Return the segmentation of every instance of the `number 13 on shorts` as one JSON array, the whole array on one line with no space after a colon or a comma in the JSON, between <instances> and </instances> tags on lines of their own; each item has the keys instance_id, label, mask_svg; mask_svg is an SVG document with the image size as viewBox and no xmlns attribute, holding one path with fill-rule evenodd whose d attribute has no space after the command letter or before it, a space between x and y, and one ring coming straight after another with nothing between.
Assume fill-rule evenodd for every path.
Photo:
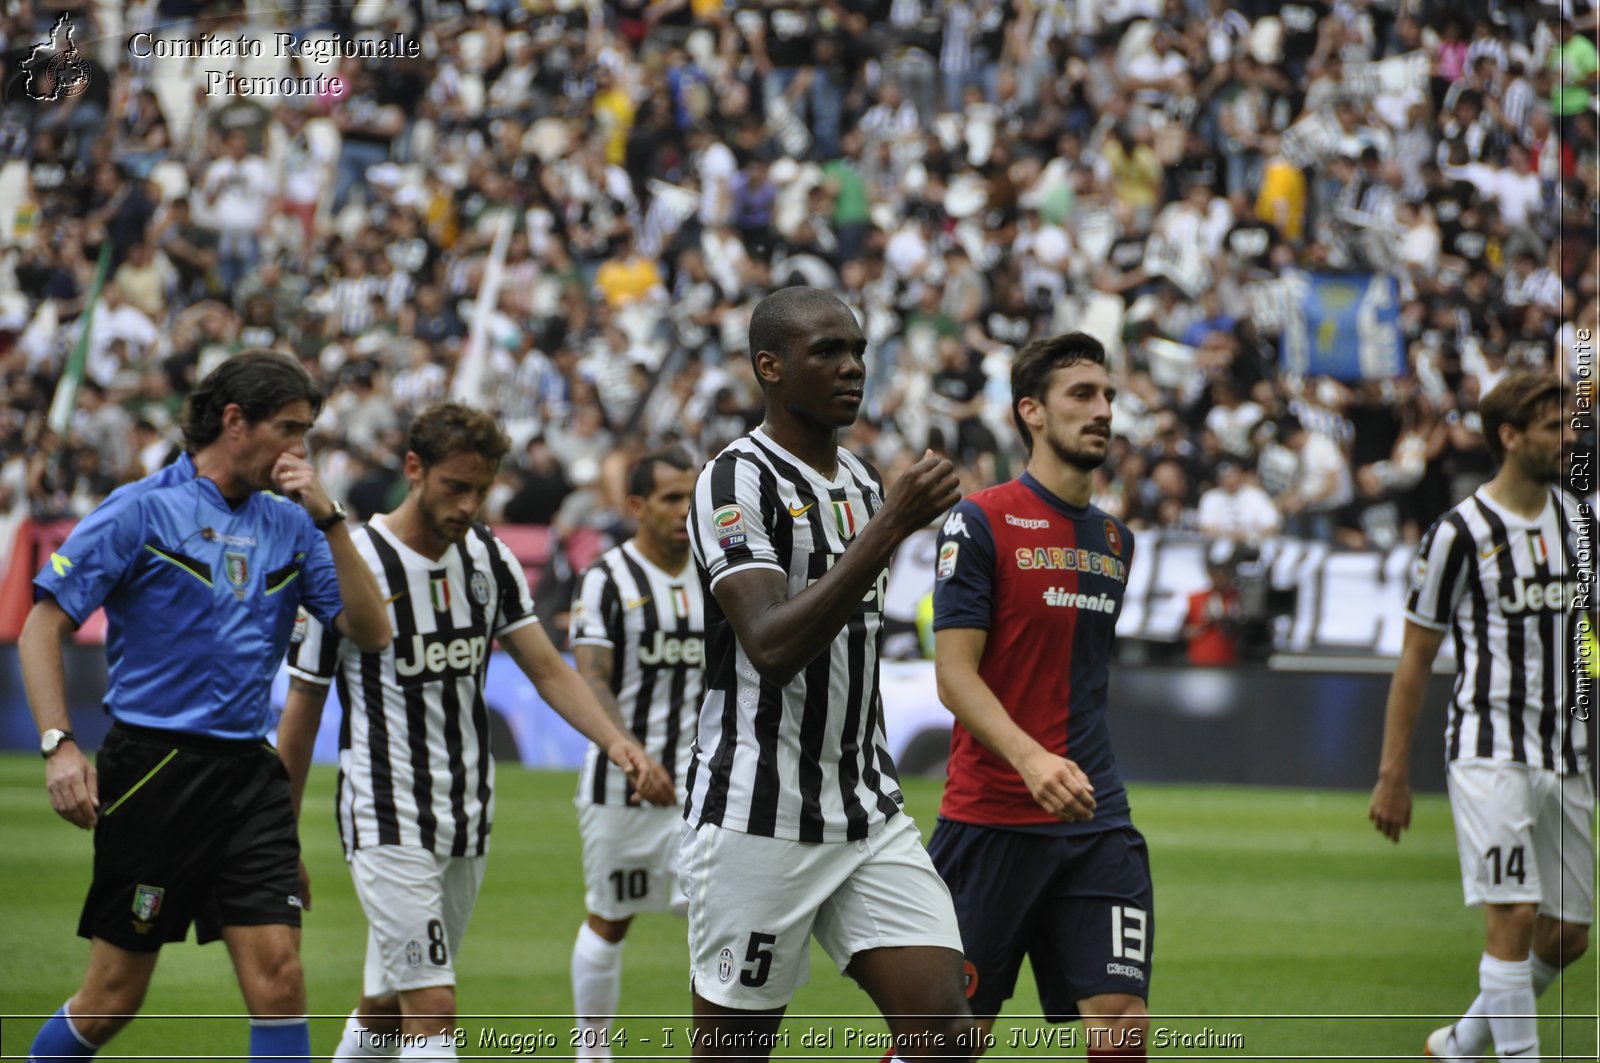
<instances>
[{"instance_id":1,"label":"number 13 on shorts","mask_svg":"<svg viewBox=\"0 0 1600 1063\"><path fill-rule=\"evenodd\" d=\"M1111 948L1115 958L1142 965L1146 957L1147 931L1147 913L1141 908L1117 905L1111 907Z\"/></svg>"}]
</instances>

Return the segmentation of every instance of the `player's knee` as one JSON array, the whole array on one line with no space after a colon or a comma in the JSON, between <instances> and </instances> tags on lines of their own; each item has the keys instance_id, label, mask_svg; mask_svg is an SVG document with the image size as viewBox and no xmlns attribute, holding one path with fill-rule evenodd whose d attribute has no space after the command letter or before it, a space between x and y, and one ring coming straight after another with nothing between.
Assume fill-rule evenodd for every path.
<instances>
[{"instance_id":1,"label":"player's knee","mask_svg":"<svg viewBox=\"0 0 1600 1063\"><path fill-rule=\"evenodd\" d=\"M1519 903L1515 904L1491 904L1485 906L1485 917L1489 951L1494 955L1513 956L1528 949L1533 942L1537 918L1537 907L1532 904Z\"/></svg>"},{"instance_id":2,"label":"player's knee","mask_svg":"<svg viewBox=\"0 0 1600 1063\"><path fill-rule=\"evenodd\" d=\"M1589 927L1581 925L1562 924L1559 931L1559 964L1563 967L1572 963L1584 955L1588 950L1590 941L1589 934Z\"/></svg>"},{"instance_id":3,"label":"player's knee","mask_svg":"<svg viewBox=\"0 0 1600 1063\"><path fill-rule=\"evenodd\" d=\"M408 1023L413 1019L451 1021L456 1018L456 999L454 986L435 986L406 991L400 994L400 1010Z\"/></svg>"},{"instance_id":4,"label":"player's knee","mask_svg":"<svg viewBox=\"0 0 1600 1063\"><path fill-rule=\"evenodd\" d=\"M944 1047L940 1055L962 1059L975 1059L982 1054L986 1046L986 1040L979 1025L970 1013L948 1016L941 1020L936 1043Z\"/></svg>"},{"instance_id":5,"label":"player's knee","mask_svg":"<svg viewBox=\"0 0 1600 1063\"><path fill-rule=\"evenodd\" d=\"M298 1017L306 1013L306 999L302 963L296 951L291 949L274 952L259 958L248 973L241 972L241 984L250 1013L256 1018Z\"/></svg>"},{"instance_id":6,"label":"player's knee","mask_svg":"<svg viewBox=\"0 0 1600 1063\"><path fill-rule=\"evenodd\" d=\"M1145 1058L1150 1022L1145 1000L1124 994L1112 994L1080 1002L1084 1022L1086 1045L1090 1059Z\"/></svg>"},{"instance_id":7,"label":"player's knee","mask_svg":"<svg viewBox=\"0 0 1600 1063\"><path fill-rule=\"evenodd\" d=\"M401 1010L398 996L394 995L371 997L362 995L357 1011L361 1027L375 1034L398 1034L401 1029Z\"/></svg>"},{"instance_id":8,"label":"player's knee","mask_svg":"<svg viewBox=\"0 0 1600 1063\"><path fill-rule=\"evenodd\" d=\"M626 917L620 920L611 920L591 913L587 916L586 923L591 930L606 942L613 944L623 941L631 924L632 917Z\"/></svg>"}]
</instances>

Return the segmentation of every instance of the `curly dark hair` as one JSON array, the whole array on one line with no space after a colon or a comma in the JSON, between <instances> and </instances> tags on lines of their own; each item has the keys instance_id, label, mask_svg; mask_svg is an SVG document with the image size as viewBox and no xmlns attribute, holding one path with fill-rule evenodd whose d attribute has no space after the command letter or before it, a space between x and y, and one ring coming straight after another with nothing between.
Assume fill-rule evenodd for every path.
<instances>
[{"instance_id":1,"label":"curly dark hair","mask_svg":"<svg viewBox=\"0 0 1600 1063\"><path fill-rule=\"evenodd\" d=\"M498 466L510 449L510 441L491 414L460 403L445 401L430 406L411 423L407 449L417 454L425 469L462 453L475 454Z\"/></svg>"}]
</instances>

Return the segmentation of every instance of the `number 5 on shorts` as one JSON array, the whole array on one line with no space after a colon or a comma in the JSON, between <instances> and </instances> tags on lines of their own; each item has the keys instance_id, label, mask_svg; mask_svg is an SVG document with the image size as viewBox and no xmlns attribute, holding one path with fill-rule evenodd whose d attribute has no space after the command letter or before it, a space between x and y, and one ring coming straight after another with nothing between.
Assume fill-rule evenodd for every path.
<instances>
[{"instance_id":1,"label":"number 5 on shorts","mask_svg":"<svg viewBox=\"0 0 1600 1063\"><path fill-rule=\"evenodd\" d=\"M746 987L757 988L765 985L769 977L773 956L770 946L778 940L775 935L756 932L751 932L745 958L746 962L755 964L754 971L747 967L740 972L740 983Z\"/></svg>"}]
</instances>

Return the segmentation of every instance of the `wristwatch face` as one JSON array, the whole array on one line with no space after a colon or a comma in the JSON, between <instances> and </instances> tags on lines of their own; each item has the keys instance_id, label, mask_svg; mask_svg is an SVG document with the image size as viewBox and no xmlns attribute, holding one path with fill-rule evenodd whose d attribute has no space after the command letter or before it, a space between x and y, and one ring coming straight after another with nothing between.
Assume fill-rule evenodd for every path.
<instances>
[{"instance_id":1,"label":"wristwatch face","mask_svg":"<svg viewBox=\"0 0 1600 1063\"><path fill-rule=\"evenodd\" d=\"M326 517L314 523L317 528L324 531L329 530L335 525L347 518L347 513L343 504L336 501L332 512Z\"/></svg>"},{"instance_id":2,"label":"wristwatch face","mask_svg":"<svg viewBox=\"0 0 1600 1063\"><path fill-rule=\"evenodd\" d=\"M45 731L41 738L41 753L45 756L51 755L68 736L68 732L60 729L53 728Z\"/></svg>"}]
</instances>

